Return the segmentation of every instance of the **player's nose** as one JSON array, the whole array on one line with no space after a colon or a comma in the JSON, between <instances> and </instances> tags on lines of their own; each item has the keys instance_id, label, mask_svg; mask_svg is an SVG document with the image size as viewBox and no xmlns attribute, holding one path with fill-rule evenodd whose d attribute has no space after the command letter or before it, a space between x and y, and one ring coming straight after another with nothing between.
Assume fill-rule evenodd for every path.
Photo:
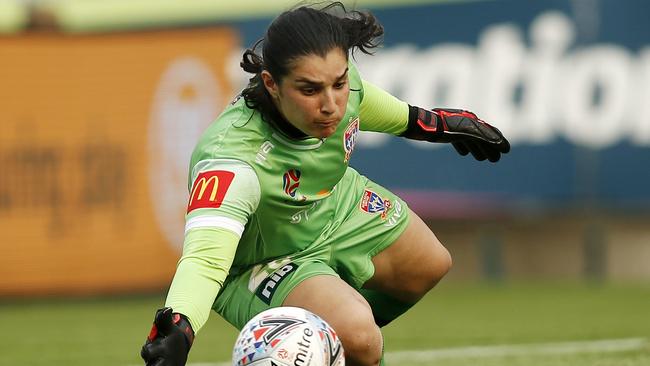
<instances>
[{"instance_id":1,"label":"player's nose","mask_svg":"<svg viewBox=\"0 0 650 366\"><path fill-rule=\"evenodd\" d=\"M321 100L321 104L320 109L321 113L326 114L324 115L329 115L333 114L336 110L336 102L334 93L330 90L326 90L322 93Z\"/></svg>"}]
</instances>

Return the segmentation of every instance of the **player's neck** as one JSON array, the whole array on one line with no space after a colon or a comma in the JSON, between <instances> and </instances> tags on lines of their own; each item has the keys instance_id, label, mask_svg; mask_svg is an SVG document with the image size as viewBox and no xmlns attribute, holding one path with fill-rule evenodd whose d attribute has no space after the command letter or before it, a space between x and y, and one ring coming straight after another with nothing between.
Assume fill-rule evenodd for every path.
<instances>
[{"instance_id":1,"label":"player's neck","mask_svg":"<svg viewBox=\"0 0 650 366\"><path fill-rule=\"evenodd\" d=\"M309 136L291 124L276 108L272 108L269 114L270 123L281 132L288 137L295 139L304 139L309 138Z\"/></svg>"}]
</instances>

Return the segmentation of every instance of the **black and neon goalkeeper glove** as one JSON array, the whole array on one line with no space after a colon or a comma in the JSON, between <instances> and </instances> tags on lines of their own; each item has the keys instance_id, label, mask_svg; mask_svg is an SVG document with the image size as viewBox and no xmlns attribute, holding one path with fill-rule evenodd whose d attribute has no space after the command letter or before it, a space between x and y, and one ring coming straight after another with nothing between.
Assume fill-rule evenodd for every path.
<instances>
[{"instance_id":1,"label":"black and neon goalkeeper glove","mask_svg":"<svg viewBox=\"0 0 650 366\"><path fill-rule=\"evenodd\" d=\"M458 109L446 109L436 108L432 110L427 110L409 105L409 120L407 129L400 135L410 139L444 143L451 143L458 152L464 156L470 153L479 161L487 159L492 162L496 162L500 159L501 155L510 152L510 144L498 129L484 122L471 112Z\"/></svg>"},{"instance_id":2,"label":"black and neon goalkeeper glove","mask_svg":"<svg viewBox=\"0 0 650 366\"><path fill-rule=\"evenodd\" d=\"M194 333L189 322L185 316L176 313L172 313L172 308L168 307L157 310L151 331L144 345L141 350L141 357L144 359L146 366L185 366L189 351L194 339Z\"/></svg>"}]
</instances>

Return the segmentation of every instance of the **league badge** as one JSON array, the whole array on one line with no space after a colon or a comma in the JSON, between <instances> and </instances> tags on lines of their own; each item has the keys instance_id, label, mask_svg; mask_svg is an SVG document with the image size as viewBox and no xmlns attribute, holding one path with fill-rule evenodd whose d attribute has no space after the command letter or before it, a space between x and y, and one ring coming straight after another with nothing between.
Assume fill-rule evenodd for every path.
<instances>
[{"instance_id":1,"label":"league badge","mask_svg":"<svg viewBox=\"0 0 650 366\"><path fill-rule=\"evenodd\" d=\"M283 178L283 190L285 194L297 201L302 201L306 200L306 197L297 193L298 188L300 184L300 178L301 174L300 170L295 169L291 169L284 173Z\"/></svg>"}]
</instances>

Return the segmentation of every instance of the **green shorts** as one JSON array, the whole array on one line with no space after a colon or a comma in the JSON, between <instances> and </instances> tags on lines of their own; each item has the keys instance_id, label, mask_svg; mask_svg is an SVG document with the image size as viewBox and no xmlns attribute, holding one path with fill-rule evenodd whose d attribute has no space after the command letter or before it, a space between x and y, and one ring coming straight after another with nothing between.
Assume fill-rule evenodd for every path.
<instances>
[{"instance_id":1,"label":"green shorts","mask_svg":"<svg viewBox=\"0 0 650 366\"><path fill-rule=\"evenodd\" d=\"M238 329L242 328L248 320L260 312L272 307L281 306L288 294L300 283L308 278L318 275L331 275L338 276L355 289L360 289L363 284L373 276L374 270L371 258L378 253L389 246L402 234L409 222L409 211L407 206L399 197L351 169L351 174L346 174L346 192L340 193L341 206L336 215L341 218L328 228L323 228L323 233L317 241L301 252L269 262L256 265L246 271L228 277L212 308Z\"/></svg>"}]
</instances>

